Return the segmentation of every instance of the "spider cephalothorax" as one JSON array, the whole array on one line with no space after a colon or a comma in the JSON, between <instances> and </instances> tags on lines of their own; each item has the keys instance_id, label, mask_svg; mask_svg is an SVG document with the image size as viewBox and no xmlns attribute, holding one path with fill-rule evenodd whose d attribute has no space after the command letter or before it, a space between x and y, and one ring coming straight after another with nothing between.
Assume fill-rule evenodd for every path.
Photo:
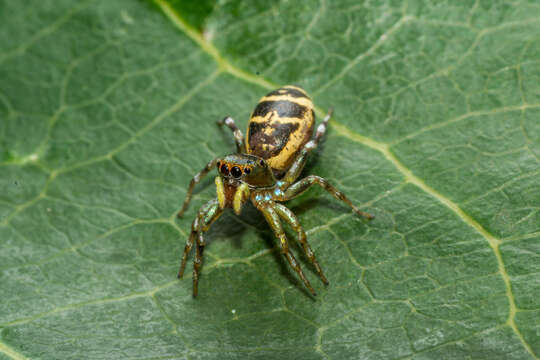
<instances>
[{"instance_id":1,"label":"spider cephalothorax","mask_svg":"<svg viewBox=\"0 0 540 360\"><path fill-rule=\"evenodd\" d=\"M193 275L193 297L197 296L199 274L205 244L203 234L222 213L225 208L233 208L236 214L240 214L243 205L249 200L264 216L279 241L280 249L290 265L298 274L312 294L316 294L289 248L288 243L281 221L287 222L298 234L298 239L305 253L316 269L319 276L324 283L329 284L307 241L305 233L294 214L280 202L289 200L299 195L315 184L322 187L336 198L344 202L352 208L354 212L368 219L374 218L355 207L347 197L321 177L311 175L296 182L304 166L309 152L316 148L320 139L325 132L331 113L327 114L312 138L315 120L313 103L304 90L294 86L286 86L271 92L261 99L252 114L249 122L246 141L232 118L227 117L218 123L229 127L234 133L237 153L213 160L191 180L184 204L178 215L182 216L188 205L195 185L210 171L216 166L219 174L215 179L217 197L202 206L193 222L190 236L185 246L178 277L183 275L188 255L195 243L197 244Z\"/></svg>"},{"instance_id":2,"label":"spider cephalothorax","mask_svg":"<svg viewBox=\"0 0 540 360\"><path fill-rule=\"evenodd\" d=\"M233 154L218 160L216 165L220 175L215 180L218 202L221 209L228 207L233 208L236 214L239 215L243 204L249 199L251 191L250 190L271 188L275 185L276 180L271 169L267 164L265 160L257 156L245 154Z\"/></svg>"}]
</instances>

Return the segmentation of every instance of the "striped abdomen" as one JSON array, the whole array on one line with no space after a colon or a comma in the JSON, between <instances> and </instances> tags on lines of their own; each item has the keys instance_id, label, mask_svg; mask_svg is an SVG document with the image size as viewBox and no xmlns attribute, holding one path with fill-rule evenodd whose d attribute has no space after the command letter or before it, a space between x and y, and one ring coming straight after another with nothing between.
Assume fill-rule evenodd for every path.
<instances>
[{"instance_id":1,"label":"striped abdomen","mask_svg":"<svg viewBox=\"0 0 540 360\"><path fill-rule=\"evenodd\" d=\"M266 160L269 166L278 174L285 172L290 166L297 153L306 142L310 140L313 130L315 119L312 101L303 89L293 86L286 86L273 91L261 98L252 114L248 125L246 143L248 153L258 156Z\"/></svg>"}]
</instances>

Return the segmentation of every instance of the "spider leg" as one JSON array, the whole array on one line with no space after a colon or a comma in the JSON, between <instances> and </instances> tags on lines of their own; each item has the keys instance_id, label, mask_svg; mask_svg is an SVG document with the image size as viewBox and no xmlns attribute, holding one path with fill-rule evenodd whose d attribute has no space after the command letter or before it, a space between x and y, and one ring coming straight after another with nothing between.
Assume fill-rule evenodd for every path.
<instances>
[{"instance_id":1,"label":"spider leg","mask_svg":"<svg viewBox=\"0 0 540 360\"><path fill-rule=\"evenodd\" d=\"M295 270L311 293L316 297L316 294L310 283L305 276L299 264L292 253L290 252L287 239L285 233L281 224L279 216L274 209L272 205L264 205L257 207L263 214L266 220L272 229L275 235L280 241L280 248L282 253L286 258L290 266Z\"/></svg>"},{"instance_id":2,"label":"spider leg","mask_svg":"<svg viewBox=\"0 0 540 360\"><path fill-rule=\"evenodd\" d=\"M217 122L219 126L225 125L230 128L233 132L235 140L237 151L237 153L244 153L246 152L246 148L245 144L244 137L241 131L236 125L234 121L231 117L228 116L223 119Z\"/></svg>"},{"instance_id":3,"label":"spider leg","mask_svg":"<svg viewBox=\"0 0 540 360\"><path fill-rule=\"evenodd\" d=\"M196 249L196 253L194 261L193 276L193 283L192 296L195 298L198 294L198 285L200 268L202 264L202 260L204 248L204 246L200 245L199 244L200 237L202 237L202 233L198 233L197 243L198 242Z\"/></svg>"},{"instance_id":4,"label":"spider leg","mask_svg":"<svg viewBox=\"0 0 540 360\"><path fill-rule=\"evenodd\" d=\"M305 165L307 158L308 154L317 147L321 138L325 134L328 122L332 115L334 109L329 109L327 114L317 128L315 135L312 139L305 144L299 152L288 171L285 174L281 180L287 184L291 184L294 180L298 178Z\"/></svg>"},{"instance_id":5,"label":"spider leg","mask_svg":"<svg viewBox=\"0 0 540 360\"><path fill-rule=\"evenodd\" d=\"M182 208L178 213L178 217L182 217L190 202L192 197L192 195L195 185L199 183L215 166L218 160L217 158L210 161L205 167L205 168L195 175L190 182Z\"/></svg>"},{"instance_id":6,"label":"spider leg","mask_svg":"<svg viewBox=\"0 0 540 360\"><path fill-rule=\"evenodd\" d=\"M183 275L188 256L195 242L197 243L196 254L194 261L193 282L193 297L196 297L198 292L198 284L200 268L202 264L202 260L205 243L203 233L208 230L213 222L219 218L223 211L219 206L217 199L213 199L204 205L199 211L192 224L192 229L185 246L179 271L178 276L180 279Z\"/></svg>"},{"instance_id":7,"label":"spider leg","mask_svg":"<svg viewBox=\"0 0 540 360\"><path fill-rule=\"evenodd\" d=\"M364 212L360 210L340 191L330 184L329 184L327 180L318 176L310 175L305 178L300 180L292 185L286 189L283 202L289 200L301 194L307 190L311 186L316 184L320 186L332 195L337 199L342 201L351 207L354 212L359 215L369 220L373 219L375 217L372 215Z\"/></svg>"},{"instance_id":8,"label":"spider leg","mask_svg":"<svg viewBox=\"0 0 540 360\"><path fill-rule=\"evenodd\" d=\"M192 223L192 230L189 237L184 248L184 250L181 263L177 277L182 279L187 259L187 258L192 249L195 237L198 231L194 230L198 227L198 217L196 217Z\"/></svg>"},{"instance_id":9,"label":"spider leg","mask_svg":"<svg viewBox=\"0 0 540 360\"><path fill-rule=\"evenodd\" d=\"M285 220L298 234L298 239L302 246L305 253L309 259L316 269L317 272L323 283L327 285L329 283L316 259L315 255L307 241L307 237L305 232L299 222L297 218L293 212L282 204L277 203L273 206L275 210L281 218Z\"/></svg>"},{"instance_id":10,"label":"spider leg","mask_svg":"<svg viewBox=\"0 0 540 360\"><path fill-rule=\"evenodd\" d=\"M192 229L189 237L186 243L184 250L180 268L178 274L178 278L181 278L183 275L188 256L192 248L195 241L199 244L198 234L208 230L211 224L222 214L223 210L220 208L217 199L211 200L201 207L192 223ZM202 241L203 247L204 245L204 241Z\"/></svg>"}]
</instances>

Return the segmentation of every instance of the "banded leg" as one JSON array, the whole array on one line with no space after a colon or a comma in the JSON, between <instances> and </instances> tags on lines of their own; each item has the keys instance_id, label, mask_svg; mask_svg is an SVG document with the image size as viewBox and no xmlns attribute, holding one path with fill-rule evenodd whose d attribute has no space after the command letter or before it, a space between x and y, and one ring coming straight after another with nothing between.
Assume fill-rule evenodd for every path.
<instances>
[{"instance_id":1,"label":"banded leg","mask_svg":"<svg viewBox=\"0 0 540 360\"><path fill-rule=\"evenodd\" d=\"M299 264L292 253L290 252L287 239L284 231L281 224L280 219L278 215L274 209L270 206L271 207L264 207L258 208L263 214L268 223L272 229L276 237L279 239L281 252L286 258L289 264L297 273L311 293L316 297L316 294L310 283L305 276Z\"/></svg>"},{"instance_id":2,"label":"banded leg","mask_svg":"<svg viewBox=\"0 0 540 360\"><path fill-rule=\"evenodd\" d=\"M310 187L315 184L320 186L332 195L337 199L342 201L351 207L354 212L359 215L369 220L373 219L375 217L372 215L364 212L360 210L340 191L333 186L329 184L327 180L318 176L311 175L291 185L285 192L283 201L289 200L303 193Z\"/></svg>"},{"instance_id":3,"label":"banded leg","mask_svg":"<svg viewBox=\"0 0 540 360\"><path fill-rule=\"evenodd\" d=\"M195 185L199 183L215 166L218 160L217 158L210 161L205 167L205 168L195 175L190 182L182 208L177 215L178 217L182 217L190 202L192 197L192 195Z\"/></svg>"},{"instance_id":4,"label":"banded leg","mask_svg":"<svg viewBox=\"0 0 540 360\"><path fill-rule=\"evenodd\" d=\"M196 255L194 260L193 277L193 281L192 296L195 298L198 294L198 290L199 274L202 263L203 252L205 247L198 244L197 243L196 251Z\"/></svg>"},{"instance_id":5,"label":"banded leg","mask_svg":"<svg viewBox=\"0 0 540 360\"><path fill-rule=\"evenodd\" d=\"M187 259L195 241L199 244L201 242L204 247L204 241L201 233L207 231L212 223L222 214L223 210L220 208L217 199L211 200L201 207L192 223L191 232L185 246L180 268L178 274L178 278L181 278L183 275ZM199 234L201 235L199 240Z\"/></svg>"},{"instance_id":6,"label":"banded leg","mask_svg":"<svg viewBox=\"0 0 540 360\"><path fill-rule=\"evenodd\" d=\"M193 222L192 225L192 230L184 248L184 251L182 257L181 263L177 277L182 278L184 273L185 267L189 253L190 253L194 243L194 241L197 235L197 230L199 221L199 217L196 217Z\"/></svg>"},{"instance_id":7,"label":"banded leg","mask_svg":"<svg viewBox=\"0 0 540 360\"><path fill-rule=\"evenodd\" d=\"M284 205L276 203L274 207L279 216L287 222L298 234L298 239L302 246L304 251L308 258L314 266L319 276L325 285L328 285L328 281L323 273L321 268L317 261L315 256L307 240L306 234L294 213L286 207Z\"/></svg>"},{"instance_id":8,"label":"banded leg","mask_svg":"<svg viewBox=\"0 0 540 360\"><path fill-rule=\"evenodd\" d=\"M218 120L218 125L223 126L221 125L225 125L230 128L233 132L235 140L237 151L237 153L244 153L246 152L246 148L244 139L243 135L241 131L236 125L233 119L232 118L227 116L223 119L219 121Z\"/></svg>"},{"instance_id":9,"label":"banded leg","mask_svg":"<svg viewBox=\"0 0 540 360\"><path fill-rule=\"evenodd\" d=\"M209 229L212 223L219 218L223 211L219 206L217 199L213 199L204 205L199 211L192 224L192 229L189 237L184 249L182 260L178 274L179 279L183 276L188 256L195 242L197 243L196 254L194 261L193 282L193 296L196 297L198 292L198 283L200 268L202 264L202 257L205 244L203 234L205 232Z\"/></svg>"},{"instance_id":10,"label":"banded leg","mask_svg":"<svg viewBox=\"0 0 540 360\"><path fill-rule=\"evenodd\" d=\"M314 137L303 146L296 158L287 172L281 180L287 184L290 184L299 177L300 174L303 169L307 159L308 154L317 147L321 138L325 134L328 122L332 115L334 109L330 108L328 112L319 126L318 126Z\"/></svg>"}]
</instances>

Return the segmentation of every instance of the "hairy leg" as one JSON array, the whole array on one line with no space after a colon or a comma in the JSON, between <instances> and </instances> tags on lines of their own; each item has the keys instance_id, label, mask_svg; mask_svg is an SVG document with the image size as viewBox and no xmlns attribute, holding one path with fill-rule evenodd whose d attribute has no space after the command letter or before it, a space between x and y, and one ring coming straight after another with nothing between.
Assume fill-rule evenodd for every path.
<instances>
[{"instance_id":1,"label":"hairy leg","mask_svg":"<svg viewBox=\"0 0 540 360\"><path fill-rule=\"evenodd\" d=\"M182 208L178 213L178 217L182 217L189 204L191 200L193 191L195 186L214 168L218 160L217 158L210 161L205 167L205 168L195 175L190 182Z\"/></svg>"},{"instance_id":2,"label":"hairy leg","mask_svg":"<svg viewBox=\"0 0 540 360\"><path fill-rule=\"evenodd\" d=\"M306 255L315 267L318 274L324 284L328 284L328 281L323 273L322 269L318 263L314 254L307 240L306 234L294 213L286 207L284 205L276 203L274 207L279 216L287 222L298 234L298 239L301 244Z\"/></svg>"},{"instance_id":3,"label":"hairy leg","mask_svg":"<svg viewBox=\"0 0 540 360\"><path fill-rule=\"evenodd\" d=\"M352 208L355 213L370 220L374 218L373 215L364 212L360 210L340 191L331 185L329 184L327 180L318 176L311 175L293 184L285 191L284 196L284 201L289 200L303 193L310 187L316 184L320 186L332 195L337 199L342 201Z\"/></svg>"},{"instance_id":4,"label":"hairy leg","mask_svg":"<svg viewBox=\"0 0 540 360\"><path fill-rule=\"evenodd\" d=\"M259 209L263 214L268 223L272 229L275 235L279 239L279 243L282 254L285 256L290 265L297 273L311 293L316 297L316 294L310 283L305 276L299 264L292 253L290 252L287 239L285 233L283 229L277 212L273 209L272 205L266 206L262 205Z\"/></svg>"},{"instance_id":5,"label":"hairy leg","mask_svg":"<svg viewBox=\"0 0 540 360\"><path fill-rule=\"evenodd\" d=\"M219 126L225 125L230 128L233 132L235 140L237 151L237 153L244 153L246 152L246 148L245 144L244 137L241 131L236 125L233 119L232 118L227 116L223 119L217 122Z\"/></svg>"},{"instance_id":6,"label":"hairy leg","mask_svg":"<svg viewBox=\"0 0 540 360\"><path fill-rule=\"evenodd\" d=\"M205 232L209 229L212 223L219 218L223 211L219 206L217 199L213 199L204 205L199 211L192 224L192 229L185 246L179 271L178 276L180 279L183 275L188 256L195 242L197 243L196 254L194 261L193 282L193 296L196 297L198 292L198 283L200 268L202 264L202 257L205 244L203 234Z\"/></svg>"},{"instance_id":7,"label":"hairy leg","mask_svg":"<svg viewBox=\"0 0 540 360\"><path fill-rule=\"evenodd\" d=\"M194 298L197 297L198 293L198 288L199 274L202 263L202 259L204 248L205 247L198 244L197 243L196 251L195 260L194 258L193 279L193 284L192 295ZM202 234L199 235L202 237Z\"/></svg>"}]
</instances>

